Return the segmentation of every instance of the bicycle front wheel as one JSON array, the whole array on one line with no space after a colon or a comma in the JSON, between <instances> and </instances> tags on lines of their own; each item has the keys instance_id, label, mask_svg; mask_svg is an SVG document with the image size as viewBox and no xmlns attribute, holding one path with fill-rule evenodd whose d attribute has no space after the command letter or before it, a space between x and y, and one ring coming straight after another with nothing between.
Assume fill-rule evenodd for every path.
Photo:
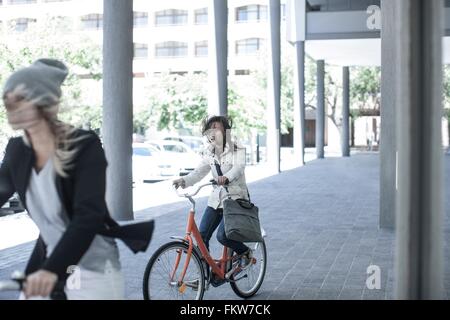
<instances>
[{"instance_id":1,"label":"bicycle front wheel","mask_svg":"<svg viewBox=\"0 0 450 320\"><path fill-rule=\"evenodd\" d=\"M175 241L165 244L156 251L149 261L144 274L143 287L144 300L201 300L204 294L205 288L204 270L200 258L197 253L193 250L184 278L180 281L187 257L188 245L184 243Z\"/></svg>"},{"instance_id":2,"label":"bicycle front wheel","mask_svg":"<svg viewBox=\"0 0 450 320\"><path fill-rule=\"evenodd\" d=\"M251 297L257 293L263 282L266 270L267 260L267 256L265 242L249 243L245 243L253 252L253 263L246 269L237 274L232 276L230 280L234 280L230 284L232 289L239 297L243 298L247 298Z\"/></svg>"}]
</instances>

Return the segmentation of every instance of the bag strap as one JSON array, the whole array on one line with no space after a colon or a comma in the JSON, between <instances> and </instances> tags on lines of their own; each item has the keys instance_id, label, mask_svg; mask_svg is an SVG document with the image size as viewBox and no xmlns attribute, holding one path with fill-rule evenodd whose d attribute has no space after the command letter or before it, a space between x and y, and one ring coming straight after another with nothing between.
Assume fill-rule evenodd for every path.
<instances>
[{"instance_id":1,"label":"bag strap","mask_svg":"<svg viewBox=\"0 0 450 320\"><path fill-rule=\"evenodd\" d=\"M214 160L214 163L218 176L223 176L223 172L222 172L220 164L216 161L218 160ZM247 189L247 193L249 200L250 204L251 202L251 200L250 195L248 189L249 188L245 188ZM230 199L230 195L227 187L225 185L225 189L227 192Z\"/></svg>"}]
</instances>

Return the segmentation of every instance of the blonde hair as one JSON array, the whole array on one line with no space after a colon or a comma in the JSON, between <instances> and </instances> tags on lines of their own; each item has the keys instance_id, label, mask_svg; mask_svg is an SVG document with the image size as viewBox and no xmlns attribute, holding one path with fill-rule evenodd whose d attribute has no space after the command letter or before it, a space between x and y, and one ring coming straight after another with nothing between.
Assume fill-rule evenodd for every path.
<instances>
[{"instance_id":1,"label":"blonde hair","mask_svg":"<svg viewBox=\"0 0 450 320\"><path fill-rule=\"evenodd\" d=\"M58 105L50 107L38 107L38 109L43 118L47 121L55 138L55 152L53 155L53 161L55 172L60 176L64 178L68 178L68 171L74 167L74 159L78 151L76 144L83 139L87 137L87 134L79 137L75 137L74 134L78 129L57 119L57 111ZM23 138L26 145L31 146L31 144L26 131Z\"/></svg>"},{"instance_id":2,"label":"blonde hair","mask_svg":"<svg viewBox=\"0 0 450 320\"><path fill-rule=\"evenodd\" d=\"M77 138L75 134L78 129L70 125L59 120L58 117L60 98L52 94L47 94L30 100L28 102L36 107L41 117L49 124L51 131L55 138L55 151L53 158L54 168L57 174L64 178L68 177L68 171L73 168L74 164L73 162L76 155L79 150L76 146L77 143L89 135L82 135ZM31 91L22 84L16 87L11 93L12 95L16 95L24 97L31 96ZM24 142L27 146L31 147L31 142L25 129L22 137ZM41 101L52 101L51 104L44 105ZM5 99L7 93L5 93L3 98Z\"/></svg>"}]
</instances>

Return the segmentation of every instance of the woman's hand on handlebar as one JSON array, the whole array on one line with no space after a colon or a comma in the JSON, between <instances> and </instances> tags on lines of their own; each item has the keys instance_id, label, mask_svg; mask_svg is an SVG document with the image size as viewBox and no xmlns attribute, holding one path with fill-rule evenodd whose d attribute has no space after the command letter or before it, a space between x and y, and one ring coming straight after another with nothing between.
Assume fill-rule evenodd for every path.
<instances>
[{"instance_id":1,"label":"woman's hand on handlebar","mask_svg":"<svg viewBox=\"0 0 450 320\"><path fill-rule=\"evenodd\" d=\"M223 186L228 184L229 182L228 178L225 176L219 176L217 182L218 185Z\"/></svg>"},{"instance_id":2,"label":"woman's hand on handlebar","mask_svg":"<svg viewBox=\"0 0 450 320\"><path fill-rule=\"evenodd\" d=\"M53 290L58 280L58 276L54 273L44 270L38 270L37 272L33 273L27 277L24 287L24 293L27 298L31 297L36 296L48 297Z\"/></svg>"},{"instance_id":3,"label":"woman's hand on handlebar","mask_svg":"<svg viewBox=\"0 0 450 320\"><path fill-rule=\"evenodd\" d=\"M173 184L173 185L177 190L180 187L184 189L186 186L185 180L182 178L174 180L172 184Z\"/></svg>"}]
</instances>

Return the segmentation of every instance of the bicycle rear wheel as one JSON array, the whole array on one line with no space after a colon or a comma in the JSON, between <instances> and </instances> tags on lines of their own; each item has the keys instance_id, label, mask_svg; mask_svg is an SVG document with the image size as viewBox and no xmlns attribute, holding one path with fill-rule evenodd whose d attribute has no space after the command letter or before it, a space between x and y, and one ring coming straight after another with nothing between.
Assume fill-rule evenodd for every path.
<instances>
[{"instance_id":1,"label":"bicycle rear wheel","mask_svg":"<svg viewBox=\"0 0 450 320\"><path fill-rule=\"evenodd\" d=\"M251 297L257 293L263 282L266 270L267 260L267 255L266 248L264 240L263 242L251 243L245 243L249 248L253 250L253 263L246 269L237 274L232 276L231 280L236 281L230 283L232 289L239 297L243 298L247 298Z\"/></svg>"},{"instance_id":2,"label":"bicycle rear wheel","mask_svg":"<svg viewBox=\"0 0 450 320\"><path fill-rule=\"evenodd\" d=\"M200 258L194 250L183 280L180 284L179 280L187 257L188 245L184 243L175 241L166 244L160 247L153 255L149 261L144 274L143 285L143 295L145 300L201 300L204 294L205 288L204 270Z\"/></svg>"}]
</instances>

